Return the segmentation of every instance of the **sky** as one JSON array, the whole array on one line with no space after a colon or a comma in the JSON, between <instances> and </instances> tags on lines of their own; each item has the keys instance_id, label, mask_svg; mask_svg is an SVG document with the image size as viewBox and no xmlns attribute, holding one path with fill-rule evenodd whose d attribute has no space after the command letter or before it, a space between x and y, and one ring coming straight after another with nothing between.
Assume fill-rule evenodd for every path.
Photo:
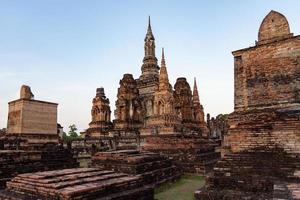
<instances>
[{"instance_id":1,"label":"sky","mask_svg":"<svg viewBox=\"0 0 300 200\"><path fill-rule=\"evenodd\" d=\"M222 113L229 113L233 111L234 91L233 86L233 60L232 51L255 45L260 24L265 16L272 10L279 11L287 17L292 32L296 35L300 34L300 15L300 0L294 0L193 0L87 0L0 0L0 129L7 126L8 102L19 98L19 91L22 84L29 85L35 95L35 99L59 103L58 110L58 122L64 126L66 132L70 124L76 124L80 132L87 128L91 119L90 111L97 87L105 87L106 96L110 99L112 112L114 109L119 81L125 73L131 73L137 79L141 73L141 67L144 54L144 38L146 33L148 16L151 16L152 29L156 40L156 55L159 61L161 57L161 48L165 47L165 56L170 81L173 86L178 77L186 77L192 87L194 78L196 76L201 103L204 107L204 111L212 116Z\"/></svg>"}]
</instances>

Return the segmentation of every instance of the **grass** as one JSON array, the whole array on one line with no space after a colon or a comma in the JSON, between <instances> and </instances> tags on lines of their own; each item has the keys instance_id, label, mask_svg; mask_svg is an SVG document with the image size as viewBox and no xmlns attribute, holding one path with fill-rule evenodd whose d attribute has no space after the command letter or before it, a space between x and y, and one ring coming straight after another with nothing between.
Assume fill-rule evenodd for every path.
<instances>
[{"instance_id":1,"label":"grass","mask_svg":"<svg viewBox=\"0 0 300 200\"><path fill-rule=\"evenodd\" d=\"M158 188L155 189L155 199L160 200L193 200L194 198L194 193L195 191L203 186L205 182L204 177L193 175L185 175L175 182L171 183L167 183L162 185Z\"/></svg>"}]
</instances>

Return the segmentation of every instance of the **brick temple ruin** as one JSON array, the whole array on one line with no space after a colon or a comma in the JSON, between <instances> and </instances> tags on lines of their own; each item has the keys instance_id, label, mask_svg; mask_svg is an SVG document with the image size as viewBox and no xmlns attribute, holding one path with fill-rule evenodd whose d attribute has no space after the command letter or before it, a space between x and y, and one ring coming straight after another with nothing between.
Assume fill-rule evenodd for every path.
<instances>
[{"instance_id":1,"label":"brick temple ruin","mask_svg":"<svg viewBox=\"0 0 300 200\"><path fill-rule=\"evenodd\" d=\"M128 174L133 175L138 175L142 177L145 184L153 186L157 186L161 184L169 181L173 181L179 178L182 173L180 169L174 165L173 160L164 155L156 153L148 152L143 152L135 150L121 150L117 151L97 152L92 158L91 166L95 168L96 167L105 170L111 170Z\"/></svg>"},{"instance_id":2,"label":"brick temple ruin","mask_svg":"<svg viewBox=\"0 0 300 200\"><path fill-rule=\"evenodd\" d=\"M59 199L66 200L92 199L107 200L154 200L154 193L153 188L145 185L144 184L142 177L129 175L122 173L117 173L112 171L102 170L98 168L73 168L69 169L23 174L17 176L7 183L7 190L0 192L0 199L21 200L34 200L38 199L45 200L55 200Z\"/></svg>"},{"instance_id":3,"label":"brick temple ruin","mask_svg":"<svg viewBox=\"0 0 300 200\"><path fill-rule=\"evenodd\" d=\"M142 73L138 79L134 79L133 74L125 74L120 81L120 86L118 90L116 105L116 109L114 112L115 118L112 123L110 116L110 110L109 101L105 96L103 88L97 89L97 94L93 101L93 105L91 113L92 117L92 121L84 134L88 137L92 137L109 135L109 133L125 136L130 135L154 135L191 133L204 136L207 136L209 130L204 119L204 110L199 97L196 80L194 82L194 90L192 91L190 86L186 79L182 77L177 79L174 88L169 82L164 52L162 52L162 59L159 67L155 52L155 39L152 30L149 17L149 22L144 44L145 53L141 69Z\"/></svg>"},{"instance_id":4,"label":"brick temple ruin","mask_svg":"<svg viewBox=\"0 0 300 200\"><path fill-rule=\"evenodd\" d=\"M234 60L234 112L229 115L228 119L230 127L224 141L222 152L224 156L215 166L212 175L207 178L206 186L195 193L196 199L300 199L300 95L300 36L294 36L290 31L289 23L284 15L272 10L264 19L259 29L258 40L255 46L239 50L233 52Z\"/></svg>"},{"instance_id":5,"label":"brick temple ruin","mask_svg":"<svg viewBox=\"0 0 300 200\"><path fill-rule=\"evenodd\" d=\"M197 173L204 174L210 171L212 167L220 158L220 152L216 151L219 143L203 138L209 136L209 129L204 118L204 109L201 103L195 78L194 83L193 92L186 78L182 77L178 77L174 86L170 85L167 67L164 49L162 49L161 64L158 66L158 60L155 53L155 39L152 30L149 17L148 27L144 43L144 57L141 69L142 73L138 79L135 79L132 74L124 74L120 81L115 104L117 109L114 111L115 119L111 122L109 101L105 96L103 88L98 88L96 96L93 100L93 104L91 112L92 120L88 128L84 134L87 139L101 140L106 141L106 136L113 138L114 145L108 145L110 150L121 150L136 149L155 152L168 155L173 158L176 165L181 170L186 173ZM104 154L98 154L98 160L107 158ZM128 141L128 143L117 143L114 141Z\"/></svg>"},{"instance_id":6,"label":"brick temple ruin","mask_svg":"<svg viewBox=\"0 0 300 200\"><path fill-rule=\"evenodd\" d=\"M10 102L9 101L8 121L7 130L5 134L1 136L0 141L2 143L0 153L0 189L5 187L6 182L15 176L21 173L26 173L49 170L69 168L78 166L77 162L70 150L64 148L58 144L57 121L57 104L38 100L34 100L30 87L23 85L21 88L20 99Z\"/></svg>"}]
</instances>

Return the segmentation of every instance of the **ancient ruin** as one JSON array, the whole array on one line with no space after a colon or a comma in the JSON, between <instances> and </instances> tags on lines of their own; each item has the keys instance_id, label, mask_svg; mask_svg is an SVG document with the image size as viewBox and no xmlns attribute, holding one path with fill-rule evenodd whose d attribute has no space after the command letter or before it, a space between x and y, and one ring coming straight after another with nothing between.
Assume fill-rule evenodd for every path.
<instances>
[{"instance_id":1,"label":"ancient ruin","mask_svg":"<svg viewBox=\"0 0 300 200\"><path fill-rule=\"evenodd\" d=\"M0 139L1 148L0 153L0 188L5 188L5 183L18 174L23 173L60 169L76 167L79 166L77 162L70 150L64 148L58 144L57 121L57 105L58 104L35 100L29 86L22 86L21 91L21 98L15 101L9 102L8 126L7 131Z\"/></svg>"},{"instance_id":2,"label":"ancient ruin","mask_svg":"<svg viewBox=\"0 0 300 200\"><path fill-rule=\"evenodd\" d=\"M92 158L92 162L91 166L99 168L105 170L113 170L117 172L120 172L133 175L140 175L143 179L145 184L150 185L156 186L166 182L175 180L179 178L181 174L180 169L175 166L172 161L167 156L156 153L147 152L143 152L135 150L122 150L118 151L98 152Z\"/></svg>"},{"instance_id":3,"label":"ancient ruin","mask_svg":"<svg viewBox=\"0 0 300 200\"><path fill-rule=\"evenodd\" d=\"M169 82L167 70L165 62L164 53L164 49L162 52L161 69L160 67L159 84L158 89L155 90L154 97L154 111L152 116L145 120L145 128L141 132L146 135L155 134L170 134L181 133L182 129L180 116L175 112L175 102L173 94L173 90L171 85Z\"/></svg>"},{"instance_id":4,"label":"ancient ruin","mask_svg":"<svg viewBox=\"0 0 300 200\"><path fill-rule=\"evenodd\" d=\"M208 177L206 186L195 194L196 199L300 199L300 121L299 97L300 45L300 36L295 36L291 33L287 19L281 14L272 10L264 19L259 29L258 40L255 46L233 52L234 59L235 91L234 112L229 115L228 119L230 128L224 139L224 145L222 149L224 155L221 161L216 164L212 175Z\"/></svg>"},{"instance_id":5,"label":"ancient ruin","mask_svg":"<svg viewBox=\"0 0 300 200\"><path fill-rule=\"evenodd\" d=\"M154 196L153 188L144 185L142 177L136 176L129 176L123 173L116 173L112 171L106 171L95 168L75 168L62 170L39 172L35 173L23 174L17 176L7 183L7 189L1 192L0 193L0 199L25 200L34 200L38 199L45 200L63 199L64 200L87 199L92 200L92 199L121 200L153 200Z\"/></svg>"},{"instance_id":6,"label":"ancient ruin","mask_svg":"<svg viewBox=\"0 0 300 200\"><path fill-rule=\"evenodd\" d=\"M220 152L216 151L217 144L213 141L209 141L196 135L182 135L175 134L171 135L167 135L151 136L146 137L146 141L143 147L143 149L147 151L154 152L167 155L171 158L178 168L184 172L182 173L189 173L206 174L211 171L214 165L220 158Z\"/></svg>"},{"instance_id":7,"label":"ancient ruin","mask_svg":"<svg viewBox=\"0 0 300 200\"><path fill-rule=\"evenodd\" d=\"M28 145L38 147L48 143L58 144L57 123L57 108L58 104L44 101L34 100L30 87L23 85L21 88L20 99L13 101L9 102L9 110L6 137L14 137L23 138L27 140Z\"/></svg>"},{"instance_id":8,"label":"ancient ruin","mask_svg":"<svg viewBox=\"0 0 300 200\"><path fill-rule=\"evenodd\" d=\"M153 35L151 26L150 17L149 17L147 33L146 34L144 42L144 55L143 64L141 68L142 73L140 77L136 80L143 108L143 114L142 116L144 120L148 117L152 116L154 112L154 93L157 89L159 84L159 69L160 69L157 63L157 59L155 55L155 40L154 35Z\"/></svg>"},{"instance_id":9,"label":"ancient ruin","mask_svg":"<svg viewBox=\"0 0 300 200\"><path fill-rule=\"evenodd\" d=\"M118 90L116 105L114 125L114 131L116 131L120 134L125 135L135 135L139 129L142 125L142 114L143 110L141 102L139 98L139 91L137 88L137 82L133 78L132 74L124 74L123 78L120 82L120 86Z\"/></svg>"},{"instance_id":10,"label":"ancient ruin","mask_svg":"<svg viewBox=\"0 0 300 200\"><path fill-rule=\"evenodd\" d=\"M89 124L89 128L86 131L86 137L96 137L105 136L109 134L109 131L112 127L111 117L110 102L108 98L107 99L104 92L104 88L97 88L96 95L96 96L93 100L93 104L91 112L92 120Z\"/></svg>"}]
</instances>

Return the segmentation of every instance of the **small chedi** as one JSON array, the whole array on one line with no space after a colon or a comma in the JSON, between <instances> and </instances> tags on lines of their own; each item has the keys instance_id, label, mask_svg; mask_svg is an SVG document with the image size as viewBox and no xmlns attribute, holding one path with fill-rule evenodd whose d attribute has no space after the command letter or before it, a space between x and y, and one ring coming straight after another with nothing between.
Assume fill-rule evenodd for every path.
<instances>
[{"instance_id":1,"label":"small chedi","mask_svg":"<svg viewBox=\"0 0 300 200\"><path fill-rule=\"evenodd\" d=\"M143 185L143 179L139 176L130 176L123 173L118 173L111 171L107 171L96 168L73 168L61 170L40 172L27 174L20 174L7 183L7 189L1 192L0 193L0 199L25 200L33 200L37 199L44 200L52 200L56 199L69 200L83 199L90 200L102 199L113 200L154 200L154 195L153 188Z\"/></svg>"},{"instance_id":2,"label":"small chedi","mask_svg":"<svg viewBox=\"0 0 300 200\"><path fill-rule=\"evenodd\" d=\"M278 12L272 11L264 19L259 29L258 40L255 46L233 52L235 77L234 110L228 117L229 129L224 138L224 145L222 149L223 157L215 166L212 174L207 180L206 186L195 193L196 199L300 199L300 100L299 95L300 87L300 36L293 36L286 18Z\"/></svg>"},{"instance_id":3,"label":"small chedi","mask_svg":"<svg viewBox=\"0 0 300 200\"><path fill-rule=\"evenodd\" d=\"M92 158L92 162L91 166L99 168L105 170L113 170L117 172L120 172L133 175L140 175L143 179L145 184L155 186L159 185L168 181L172 181L180 177L181 172L173 163L167 156L156 153L147 152L143 152L136 150L122 150L118 151L98 152Z\"/></svg>"},{"instance_id":4,"label":"small chedi","mask_svg":"<svg viewBox=\"0 0 300 200\"><path fill-rule=\"evenodd\" d=\"M73 167L77 167L78 165L77 161L73 158L73 154L68 149L64 149L62 146L58 145L57 120L57 105L58 104L35 100L29 86L22 86L21 91L21 98L15 101L9 102L9 108L7 132L0 139L1 146L0 155L0 188L5 188L5 183L15 176L21 173L26 173L49 170L61 169Z\"/></svg>"},{"instance_id":5,"label":"small chedi","mask_svg":"<svg viewBox=\"0 0 300 200\"><path fill-rule=\"evenodd\" d=\"M96 96L93 100L93 104L91 112L92 117L92 121L89 123L89 127L86 131L86 136L89 137L99 137L102 135L108 135L111 128L112 127L111 118L110 102L108 98L106 98L104 90L104 88L100 87L102 88L97 88L96 92Z\"/></svg>"}]
</instances>

